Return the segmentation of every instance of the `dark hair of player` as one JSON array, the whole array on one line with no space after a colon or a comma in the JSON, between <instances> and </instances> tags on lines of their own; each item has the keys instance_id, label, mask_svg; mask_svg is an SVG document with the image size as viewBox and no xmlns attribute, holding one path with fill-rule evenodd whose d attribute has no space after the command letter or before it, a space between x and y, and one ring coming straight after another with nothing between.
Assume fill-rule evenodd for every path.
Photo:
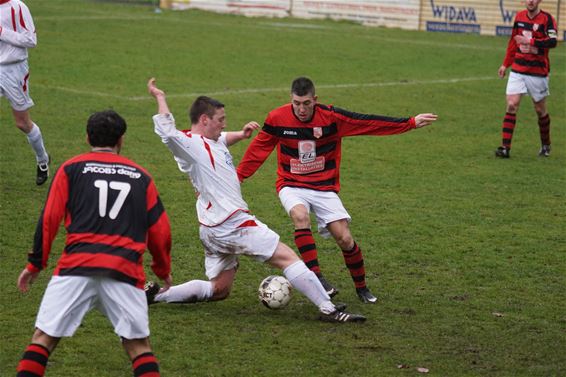
<instances>
[{"instance_id":1,"label":"dark hair of player","mask_svg":"<svg viewBox=\"0 0 566 377\"><path fill-rule=\"evenodd\" d=\"M87 134L90 145L94 147L113 147L117 145L120 138L126 132L127 126L125 121L119 114L112 110L107 110L94 113L90 116L87 122Z\"/></svg>"},{"instance_id":2,"label":"dark hair of player","mask_svg":"<svg viewBox=\"0 0 566 377\"><path fill-rule=\"evenodd\" d=\"M300 96L315 95L315 89L314 84L309 78L305 77L299 77L293 81L291 88L291 93Z\"/></svg>"},{"instance_id":3,"label":"dark hair of player","mask_svg":"<svg viewBox=\"0 0 566 377\"><path fill-rule=\"evenodd\" d=\"M206 114L209 118L213 117L217 109L224 108L224 104L216 100L206 96L199 96L193 103L189 111L190 120L192 124L197 124L201 115Z\"/></svg>"}]
</instances>

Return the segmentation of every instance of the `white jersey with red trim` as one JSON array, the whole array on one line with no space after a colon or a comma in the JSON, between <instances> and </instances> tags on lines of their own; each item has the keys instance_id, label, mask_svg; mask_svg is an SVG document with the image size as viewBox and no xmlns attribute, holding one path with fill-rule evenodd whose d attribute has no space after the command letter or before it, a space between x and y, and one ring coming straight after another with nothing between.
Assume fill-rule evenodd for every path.
<instances>
[{"instance_id":1,"label":"white jersey with red trim","mask_svg":"<svg viewBox=\"0 0 566 377\"><path fill-rule=\"evenodd\" d=\"M156 133L172 152L180 170L188 175L197 193L198 198L196 206L199 222L206 226L215 226L222 223L233 214L239 211L249 212L247 204L242 197L240 185L227 144L225 131L221 135L217 142L189 131L181 131L176 129L174 118L172 114L158 114L153 117Z\"/></svg>"},{"instance_id":2,"label":"white jersey with red trim","mask_svg":"<svg viewBox=\"0 0 566 377\"><path fill-rule=\"evenodd\" d=\"M24 61L28 58L28 53L27 49L35 47L37 43L36 33L35 28L31 14L27 6L21 0L0 0L0 65Z\"/></svg>"}]
</instances>

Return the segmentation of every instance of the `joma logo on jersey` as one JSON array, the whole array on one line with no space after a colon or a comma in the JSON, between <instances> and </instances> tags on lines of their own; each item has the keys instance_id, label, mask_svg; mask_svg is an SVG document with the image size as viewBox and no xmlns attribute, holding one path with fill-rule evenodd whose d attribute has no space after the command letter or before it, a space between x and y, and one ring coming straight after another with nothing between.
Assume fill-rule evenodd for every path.
<instances>
[{"instance_id":1,"label":"joma logo on jersey","mask_svg":"<svg viewBox=\"0 0 566 377\"><path fill-rule=\"evenodd\" d=\"M432 10L434 18L439 18L443 19L447 22L462 21L473 22L477 22L475 11L475 9L471 7L455 7L451 5L436 5L434 0L430 0Z\"/></svg>"},{"instance_id":2,"label":"joma logo on jersey","mask_svg":"<svg viewBox=\"0 0 566 377\"><path fill-rule=\"evenodd\" d=\"M316 144L314 141L308 140L306 141L299 141L298 145L299 157L299 161L302 163L306 163L314 161L316 158Z\"/></svg>"},{"instance_id":3,"label":"joma logo on jersey","mask_svg":"<svg viewBox=\"0 0 566 377\"><path fill-rule=\"evenodd\" d=\"M296 131L288 130L284 130L283 133L283 135L291 135L296 136L297 134L297 132Z\"/></svg>"}]
</instances>

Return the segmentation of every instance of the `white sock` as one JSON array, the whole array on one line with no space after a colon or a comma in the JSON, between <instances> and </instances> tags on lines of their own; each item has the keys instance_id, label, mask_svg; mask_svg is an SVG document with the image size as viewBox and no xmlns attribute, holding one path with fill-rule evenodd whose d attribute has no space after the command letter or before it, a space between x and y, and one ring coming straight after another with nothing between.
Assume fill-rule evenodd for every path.
<instances>
[{"instance_id":1,"label":"white sock","mask_svg":"<svg viewBox=\"0 0 566 377\"><path fill-rule=\"evenodd\" d=\"M38 126L34 122L33 124L32 130L26 135L29 143L34 151L36 155L36 159L38 164L43 163L47 163L49 158L46 149L45 149L41 132Z\"/></svg>"},{"instance_id":2,"label":"white sock","mask_svg":"<svg viewBox=\"0 0 566 377\"><path fill-rule=\"evenodd\" d=\"M175 286L173 286L163 293L156 295L154 300L157 302L180 303L192 303L206 301L212 297L213 291L212 283L209 281L194 280Z\"/></svg>"},{"instance_id":3,"label":"white sock","mask_svg":"<svg viewBox=\"0 0 566 377\"><path fill-rule=\"evenodd\" d=\"M322 313L329 314L335 310L334 304L330 300L329 296L314 273L307 268L303 261L297 261L283 270L283 272L293 287L303 294L312 302L317 306Z\"/></svg>"}]
</instances>

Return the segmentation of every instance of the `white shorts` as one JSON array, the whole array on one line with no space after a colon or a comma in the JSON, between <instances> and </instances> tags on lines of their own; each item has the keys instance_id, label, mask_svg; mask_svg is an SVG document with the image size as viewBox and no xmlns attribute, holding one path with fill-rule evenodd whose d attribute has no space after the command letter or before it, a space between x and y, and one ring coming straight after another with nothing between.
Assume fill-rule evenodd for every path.
<instances>
[{"instance_id":1,"label":"white shorts","mask_svg":"<svg viewBox=\"0 0 566 377\"><path fill-rule=\"evenodd\" d=\"M549 77L543 77L527 75L522 74L511 71L509 74L506 91L506 95L526 94L530 95L534 102L539 102L550 94L549 91Z\"/></svg>"},{"instance_id":2,"label":"white shorts","mask_svg":"<svg viewBox=\"0 0 566 377\"><path fill-rule=\"evenodd\" d=\"M12 108L17 111L24 111L32 107L34 103L29 94L29 84L28 80L29 76L28 64L27 60L21 62L12 64L0 65L0 97L2 96L6 97L11 104Z\"/></svg>"},{"instance_id":3,"label":"white shorts","mask_svg":"<svg viewBox=\"0 0 566 377\"><path fill-rule=\"evenodd\" d=\"M339 197L335 192L329 191L319 191L303 188L285 187L279 191L279 198L288 215L294 206L301 204L306 207L309 213L312 211L315 215L317 220L318 230L321 236L328 238L330 234L326 226L332 222L344 219L350 222L351 218L342 203Z\"/></svg>"},{"instance_id":4,"label":"white shorts","mask_svg":"<svg viewBox=\"0 0 566 377\"><path fill-rule=\"evenodd\" d=\"M44 294L37 317L35 326L52 337L69 337L73 335L81 323L83 318L91 309L96 308L110 320L114 327L115 333L125 339L139 339L149 337L148 307L144 291L129 284L105 277L63 276L52 276Z\"/></svg>"},{"instance_id":5,"label":"white shorts","mask_svg":"<svg viewBox=\"0 0 566 377\"><path fill-rule=\"evenodd\" d=\"M239 255L245 255L250 256L259 261L264 262L270 259L273 255L279 243L279 235L270 229L251 214L239 211L223 223L214 227L200 226L200 238L204 247L205 255L205 268L207 277L210 279L217 277L222 271L234 268L238 265L238 261Z\"/></svg>"}]
</instances>

